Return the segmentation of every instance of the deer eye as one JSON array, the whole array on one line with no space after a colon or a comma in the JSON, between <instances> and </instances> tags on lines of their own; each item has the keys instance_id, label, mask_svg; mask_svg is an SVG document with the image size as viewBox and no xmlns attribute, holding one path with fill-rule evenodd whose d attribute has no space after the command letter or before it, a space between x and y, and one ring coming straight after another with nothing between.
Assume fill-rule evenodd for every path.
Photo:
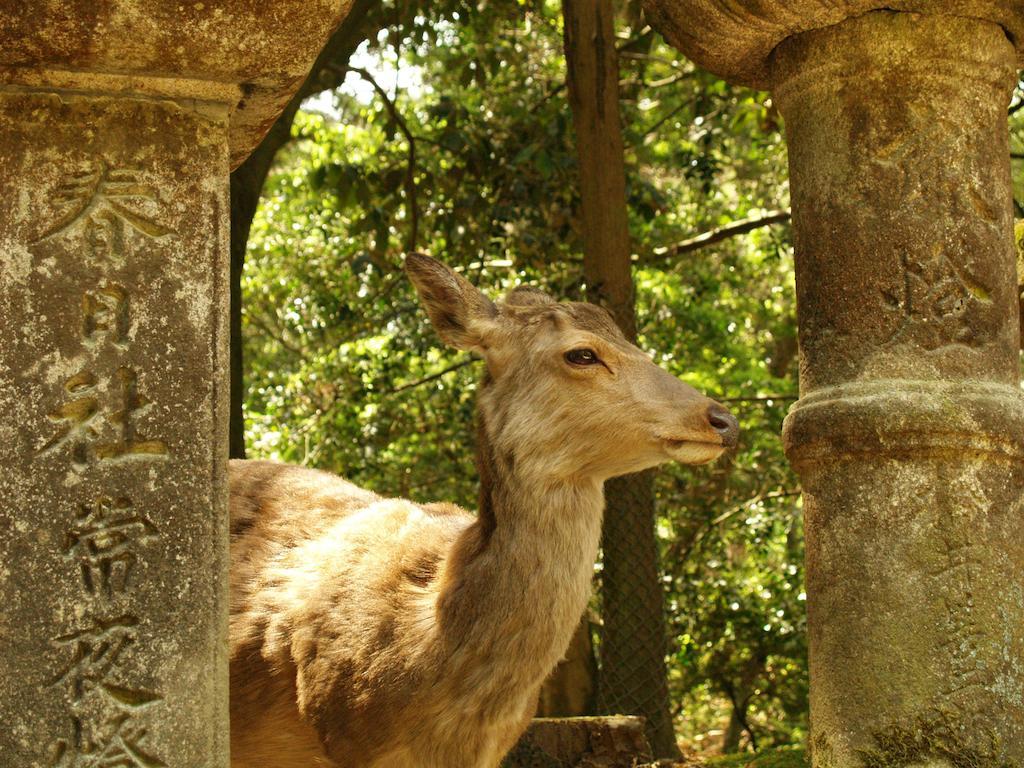
<instances>
[{"instance_id":1,"label":"deer eye","mask_svg":"<svg viewBox=\"0 0 1024 768\"><path fill-rule=\"evenodd\" d=\"M567 362L574 365L583 366L598 364L600 361L597 355L592 349L585 348L571 350L565 353L564 357Z\"/></svg>"}]
</instances>

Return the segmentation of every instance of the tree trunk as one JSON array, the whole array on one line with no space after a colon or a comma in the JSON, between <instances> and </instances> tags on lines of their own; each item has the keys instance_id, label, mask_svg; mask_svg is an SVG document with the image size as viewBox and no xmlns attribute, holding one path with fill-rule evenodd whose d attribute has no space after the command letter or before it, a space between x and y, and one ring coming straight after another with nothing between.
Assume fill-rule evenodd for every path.
<instances>
[{"instance_id":1,"label":"tree trunk","mask_svg":"<svg viewBox=\"0 0 1024 768\"><path fill-rule=\"evenodd\" d=\"M732 754L739 750L740 741L744 730L742 723L745 716L745 712L741 715L739 711L741 705L735 702L732 706L730 717L723 739L721 750L723 754Z\"/></svg>"},{"instance_id":2,"label":"tree trunk","mask_svg":"<svg viewBox=\"0 0 1024 768\"><path fill-rule=\"evenodd\" d=\"M752 749L757 750L757 741L747 717L750 703L757 689L756 683L765 670L767 659L760 654L754 654L743 666L739 679L735 683L729 682L723 686L732 703L730 719L723 739L722 752L728 754L738 751L743 733L747 733Z\"/></svg>"},{"instance_id":3,"label":"tree trunk","mask_svg":"<svg viewBox=\"0 0 1024 768\"><path fill-rule=\"evenodd\" d=\"M542 718L558 718L586 716L595 714L597 677L597 668L592 639L589 609L582 617L564 658L550 675L542 687L535 716Z\"/></svg>"},{"instance_id":4,"label":"tree trunk","mask_svg":"<svg viewBox=\"0 0 1024 768\"><path fill-rule=\"evenodd\" d=\"M278 150L290 140L292 122L301 104L309 96L337 86L343 81L348 59L375 26L376 16L373 12L381 6L381 0L356 0L347 16L329 40L314 64L307 79L290 101L262 141L248 158L231 173L230 182L230 281L230 442L229 449L231 458L245 458L243 401L244 397L241 280L248 238L263 186Z\"/></svg>"},{"instance_id":5,"label":"tree trunk","mask_svg":"<svg viewBox=\"0 0 1024 768\"><path fill-rule=\"evenodd\" d=\"M602 608L603 626L600 649L599 706L606 712L643 715L646 719L649 739L657 757L678 756L669 708L665 657L666 645L663 597L660 585L654 525L653 473L646 472L609 481L606 485L606 509L603 542ZM625 188L624 152L618 105L618 70L611 0L563 0L568 87L576 132L581 187L584 270L589 299L608 308L628 338L637 338Z\"/></svg>"}]
</instances>

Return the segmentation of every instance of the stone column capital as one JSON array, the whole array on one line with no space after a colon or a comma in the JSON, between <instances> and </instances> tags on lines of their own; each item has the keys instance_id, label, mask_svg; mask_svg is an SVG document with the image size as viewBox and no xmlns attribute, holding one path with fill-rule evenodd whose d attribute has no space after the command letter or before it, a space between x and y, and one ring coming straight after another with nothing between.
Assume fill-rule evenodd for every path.
<instances>
[{"instance_id":1,"label":"stone column capital","mask_svg":"<svg viewBox=\"0 0 1024 768\"><path fill-rule=\"evenodd\" d=\"M732 82L767 89L771 87L771 54L782 41L794 35L836 25L847 19L877 10L897 11L968 18L988 21L1001 27L1016 47L1018 65L1024 67L1024 8L1019 0L837 0L830 2L819 0L657 0L644 0L644 5L654 27L662 33L670 43L699 65Z\"/></svg>"},{"instance_id":2,"label":"stone column capital","mask_svg":"<svg viewBox=\"0 0 1024 768\"><path fill-rule=\"evenodd\" d=\"M230 113L229 145L232 168L240 164L260 141L306 77L315 58L351 4L351 0L212 0L169 3L164 0L126 0L100 3L93 0L45 0L29 3L19 0L0 0L0 88L162 98L225 105Z\"/></svg>"}]
</instances>

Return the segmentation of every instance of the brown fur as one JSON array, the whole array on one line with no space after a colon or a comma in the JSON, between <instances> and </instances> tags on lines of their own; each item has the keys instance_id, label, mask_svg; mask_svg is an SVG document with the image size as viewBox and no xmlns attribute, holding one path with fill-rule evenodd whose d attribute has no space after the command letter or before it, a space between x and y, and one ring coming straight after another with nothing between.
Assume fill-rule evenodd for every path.
<instances>
[{"instance_id":1,"label":"brown fur","mask_svg":"<svg viewBox=\"0 0 1024 768\"><path fill-rule=\"evenodd\" d=\"M603 479L672 459L701 463L714 459L736 435L711 427L708 414L716 405L658 368L623 338L605 311L585 304L558 304L538 291L515 291L498 307L453 272L426 257L410 256L406 266L438 331L448 342L482 353L489 369L478 393L480 504L475 517L453 506L382 498L326 473L267 462L231 462L231 667L232 763L234 768L332 766L339 768L493 768L522 732L534 711L541 683L563 654L587 602L600 531ZM567 364L564 352L582 345L596 350L602 363L584 368Z\"/></svg>"}]
</instances>

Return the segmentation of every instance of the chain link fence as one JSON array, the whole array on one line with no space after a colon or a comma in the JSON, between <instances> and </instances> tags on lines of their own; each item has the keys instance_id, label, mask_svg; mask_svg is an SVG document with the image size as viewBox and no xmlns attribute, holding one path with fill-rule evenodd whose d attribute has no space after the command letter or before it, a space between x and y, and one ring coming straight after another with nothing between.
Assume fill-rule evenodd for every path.
<instances>
[{"instance_id":1,"label":"chain link fence","mask_svg":"<svg viewBox=\"0 0 1024 768\"><path fill-rule=\"evenodd\" d=\"M598 701L599 710L604 713L641 715L646 719L648 738L657 757L673 757L678 755L669 705L665 656L667 648L662 586L659 575L655 528L653 470L609 480L605 485L606 505L602 544L603 562L600 584L602 627L600 635Z\"/></svg>"}]
</instances>

